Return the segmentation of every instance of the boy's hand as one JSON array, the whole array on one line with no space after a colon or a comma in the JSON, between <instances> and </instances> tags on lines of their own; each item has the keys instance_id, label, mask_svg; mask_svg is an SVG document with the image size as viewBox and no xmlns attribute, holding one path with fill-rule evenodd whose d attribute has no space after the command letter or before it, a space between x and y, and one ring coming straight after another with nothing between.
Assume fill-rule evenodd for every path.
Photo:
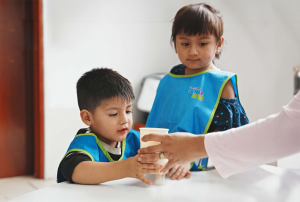
<instances>
[{"instance_id":1,"label":"boy's hand","mask_svg":"<svg viewBox=\"0 0 300 202\"><path fill-rule=\"evenodd\" d=\"M125 159L128 161L129 165L128 169L130 170L129 175L129 177L137 178L147 184L151 185L152 183L151 181L146 178L145 178L144 174L158 174L163 167L162 165L154 163L142 163L138 161L138 158L139 154L134 157L129 157L131 158Z\"/></svg>"},{"instance_id":2,"label":"boy's hand","mask_svg":"<svg viewBox=\"0 0 300 202\"><path fill-rule=\"evenodd\" d=\"M190 163L187 163L183 165L175 165L171 170L168 175L173 180L177 179L178 180L182 179L183 177L190 178L191 174L190 169Z\"/></svg>"}]
</instances>

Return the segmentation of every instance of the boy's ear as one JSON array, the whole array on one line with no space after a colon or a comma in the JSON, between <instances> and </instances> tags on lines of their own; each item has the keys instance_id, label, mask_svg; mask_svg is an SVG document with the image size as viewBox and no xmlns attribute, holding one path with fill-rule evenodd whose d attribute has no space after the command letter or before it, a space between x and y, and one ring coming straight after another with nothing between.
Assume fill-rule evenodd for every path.
<instances>
[{"instance_id":1,"label":"boy's ear","mask_svg":"<svg viewBox=\"0 0 300 202\"><path fill-rule=\"evenodd\" d=\"M224 41L225 40L223 36L222 36L218 42L217 41L217 45L216 54L219 54L221 51Z\"/></svg>"},{"instance_id":2,"label":"boy's ear","mask_svg":"<svg viewBox=\"0 0 300 202\"><path fill-rule=\"evenodd\" d=\"M92 124L92 117L90 112L84 109L80 111L80 115L81 119L87 126L91 126Z\"/></svg>"}]
</instances>

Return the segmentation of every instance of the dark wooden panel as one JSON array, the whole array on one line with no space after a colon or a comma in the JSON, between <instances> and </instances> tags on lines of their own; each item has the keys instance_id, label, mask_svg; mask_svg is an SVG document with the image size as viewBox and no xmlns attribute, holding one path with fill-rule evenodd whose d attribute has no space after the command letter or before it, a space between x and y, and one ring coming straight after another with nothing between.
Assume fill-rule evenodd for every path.
<instances>
[{"instance_id":1,"label":"dark wooden panel","mask_svg":"<svg viewBox=\"0 0 300 202\"><path fill-rule=\"evenodd\" d=\"M33 145L34 139L33 132L33 42L33 34L32 1L18 0L1 0L0 4L0 90L0 160L1 164L0 169L0 177L9 177L13 176L33 174Z\"/></svg>"},{"instance_id":2,"label":"dark wooden panel","mask_svg":"<svg viewBox=\"0 0 300 202\"><path fill-rule=\"evenodd\" d=\"M43 24L42 11L43 7L42 4L43 0L38 0L33 2L33 8L34 30L34 42L33 40L34 48L34 55L33 53L34 58L33 63L34 61L34 75L33 73L34 79L34 152L34 176L38 178L44 178L44 95L43 91L44 87L43 82L44 82L43 77Z\"/></svg>"}]
</instances>

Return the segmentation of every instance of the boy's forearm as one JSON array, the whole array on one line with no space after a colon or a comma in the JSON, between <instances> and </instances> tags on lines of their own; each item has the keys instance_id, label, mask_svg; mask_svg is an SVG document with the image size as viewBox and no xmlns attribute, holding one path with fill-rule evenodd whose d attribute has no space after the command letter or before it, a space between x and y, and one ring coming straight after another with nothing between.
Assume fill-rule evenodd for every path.
<instances>
[{"instance_id":1,"label":"boy's forearm","mask_svg":"<svg viewBox=\"0 0 300 202\"><path fill-rule=\"evenodd\" d=\"M72 181L76 183L83 184L97 184L109 181L120 179L127 177L129 177L129 173L127 168L131 168L127 166L127 162L128 161L124 160L123 161L109 162L102 162L86 161L82 162L76 166L73 172L72 177Z\"/></svg>"}]
</instances>

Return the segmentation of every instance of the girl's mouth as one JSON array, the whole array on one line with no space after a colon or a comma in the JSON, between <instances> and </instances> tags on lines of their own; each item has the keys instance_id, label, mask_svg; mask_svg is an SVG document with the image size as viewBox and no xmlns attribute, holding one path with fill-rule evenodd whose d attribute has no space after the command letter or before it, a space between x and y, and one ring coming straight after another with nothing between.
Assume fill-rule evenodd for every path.
<instances>
[{"instance_id":1,"label":"girl's mouth","mask_svg":"<svg viewBox=\"0 0 300 202\"><path fill-rule=\"evenodd\" d=\"M195 62L199 61L199 59L188 59L188 61Z\"/></svg>"}]
</instances>

